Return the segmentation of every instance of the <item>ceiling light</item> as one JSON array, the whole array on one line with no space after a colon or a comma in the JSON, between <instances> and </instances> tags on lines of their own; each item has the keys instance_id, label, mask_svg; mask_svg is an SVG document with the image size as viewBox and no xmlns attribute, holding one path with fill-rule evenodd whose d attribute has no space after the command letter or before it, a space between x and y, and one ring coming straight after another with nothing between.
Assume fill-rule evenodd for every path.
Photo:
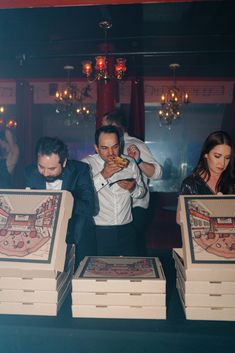
<instances>
[{"instance_id":1,"label":"ceiling light","mask_svg":"<svg viewBox=\"0 0 235 353\"><path fill-rule=\"evenodd\" d=\"M89 83L98 80L102 80L106 81L112 78L116 78L117 80L121 80L125 74L126 70L127 70L126 65L126 59L121 57L117 58L113 64L110 59L112 55L108 52L109 46L107 40L107 34L108 30L112 27L112 23L109 21L103 21L99 23L99 27L104 30L104 50L105 48L104 54L95 57L95 65L93 69L92 60L86 60L82 62L82 71Z\"/></svg>"},{"instance_id":2,"label":"ceiling light","mask_svg":"<svg viewBox=\"0 0 235 353\"><path fill-rule=\"evenodd\" d=\"M80 90L74 85L71 83L70 74L74 67L72 66L65 66L64 68L67 72L67 83L65 87L62 91L57 91L55 95L56 109L56 113L63 119L65 124L69 126L72 125L78 125L81 118L86 118L91 116L91 112L90 107L83 102L85 97L89 97L89 93L90 89L89 85L84 88L85 89Z\"/></svg>"},{"instance_id":3,"label":"ceiling light","mask_svg":"<svg viewBox=\"0 0 235 353\"><path fill-rule=\"evenodd\" d=\"M17 122L13 119L5 119L7 118L3 116L3 115L5 111L4 107L2 106L0 106L0 128L8 128L6 129L12 128L16 128L17 126Z\"/></svg>"},{"instance_id":4,"label":"ceiling light","mask_svg":"<svg viewBox=\"0 0 235 353\"><path fill-rule=\"evenodd\" d=\"M189 94L183 89L177 87L176 82L175 71L181 66L178 64L172 64L168 66L173 70L173 85L167 88L167 90L163 90L161 97L161 107L158 113L160 124L160 126L164 126L170 129L174 120L176 120L180 118L182 114L182 104L189 104Z\"/></svg>"}]
</instances>

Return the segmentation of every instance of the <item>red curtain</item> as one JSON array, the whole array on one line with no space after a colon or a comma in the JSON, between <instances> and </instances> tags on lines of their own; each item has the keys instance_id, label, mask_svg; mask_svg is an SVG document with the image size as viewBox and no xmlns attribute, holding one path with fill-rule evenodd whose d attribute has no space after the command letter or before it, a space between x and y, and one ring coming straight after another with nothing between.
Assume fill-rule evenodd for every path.
<instances>
[{"instance_id":1,"label":"red curtain","mask_svg":"<svg viewBox=\"0 0 235 353\"><path fill-rule=\"evenodd\" d=\"M132 79L131 90L130 115L129 116L129 127L128 131L131 136L134 136L142 140L144 140L145 136L145 120L144 99L144 85L143 80L144 79L141 78L137 79Z\"/></svg>"},{"instance_id":2,"label":"red curtain","mask_svg":"<svg viewBox=\"0 0 235 353\"><path fill-rule=\"evenodd\" d=\"M102 80L101 80L97 82L97 93L96 114L96 126L98 129L101 125L102 118L104 114L108 112L113 110L115 108L116 98L115 100L116 94L115 95L116 89L116 82L113 81L115 80L111 80L107 82Z\"/></svg>"}]
</instances>

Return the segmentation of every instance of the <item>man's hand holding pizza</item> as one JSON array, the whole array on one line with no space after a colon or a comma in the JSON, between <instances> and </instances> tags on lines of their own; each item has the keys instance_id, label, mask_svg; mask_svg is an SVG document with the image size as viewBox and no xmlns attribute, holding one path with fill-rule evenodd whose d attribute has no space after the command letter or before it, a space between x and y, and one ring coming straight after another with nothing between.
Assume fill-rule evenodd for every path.
<instances>
[{"instance_id":1,"label":"man's hand holding pizza","mask_svg":"<svg viewBox=\"0 0 235 353\"><path fill-rule=\"evenodd\" d=\"M102 176L106 179L110 178L111 176L125 168L126 168L129 162L127 159L118 156L116 157L112 157L107 161L105 162L103 170L101 172Z\"/></svg>"}]
</instances>

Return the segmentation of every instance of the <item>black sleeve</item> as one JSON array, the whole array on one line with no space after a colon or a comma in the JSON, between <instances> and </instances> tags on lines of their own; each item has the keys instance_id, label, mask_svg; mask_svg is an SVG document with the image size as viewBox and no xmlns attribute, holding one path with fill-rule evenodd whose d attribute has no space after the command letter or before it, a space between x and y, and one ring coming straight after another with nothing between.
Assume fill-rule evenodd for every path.
<instances>
[{"instance_id":1,"label":"black sleeve","mask_svg":"<svg viewBox=\"0 0 235 353\"><path fill-rule=\"evenodd\" d=\"M184 179L181 185L180 191L180 195L191 195L195 194L195 180L191 177L186 177L188 178Z\"/></svg>"},{"instance_id":2,"label":"black sleeve","mask_svg":"<svg viewBox=\"0 0 235 353\"><path fill-rule=\"evenodd\" d=\"M74 185L73 193L74 199L74 205L73 214L76 215L82 215L93 216L95 213L95 194L92 177L91 178L89 165L83 162L83 165L80 169L78 177L76 179L76 185Z\"/></svg>"}]
</instances>

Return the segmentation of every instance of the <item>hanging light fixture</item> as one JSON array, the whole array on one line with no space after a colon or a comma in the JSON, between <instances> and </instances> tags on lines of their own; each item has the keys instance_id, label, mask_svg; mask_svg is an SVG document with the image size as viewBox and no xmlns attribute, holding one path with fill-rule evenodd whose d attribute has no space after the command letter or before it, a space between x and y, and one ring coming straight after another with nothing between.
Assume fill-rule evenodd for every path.
<instances>
[{"instance_id":1,"label":"hanging light fixture","mask_svg":"<svg viewBox=\"0 0 235 353\"><path fill-rule=\"evenodd\" d=\"M102 80L107 81L112 78L116 78L117 80L121 80L125 74L126 70L127 70L126 65L126 59L121 57L117 58L115 63L113 63L113 67L110 68L109 61L108 59L112 56L108 52L109 46L107 40L107 34L108 30L112 27L112 23L109 21L101 21L98 26L104 30L104 55L100 55L95 57L95 66L93 70L92 60L86 60L82 62L82 71L85 76L89 82L93 82L97 80Z\"/></svg>"},{"instance_id":2,"label":"hanging light fixture","mask_svg":"<svg viewBox=\"0 0 235 353\"><path fill-rule=\"evenodd\" d=\"M182 113L182 105L184 104L188 104L189 102L189 94L185 91L176 86L176 80L175 71L181 66L178 64L170 64L169 66L172 71L173 69L173 85L166 90L168 91L163 91L160 102L161 106L160 111L159 109L158 114L160 122L160 126L165 126L169 129L171 129L171 124L172 126L173 121L180 118Z\"/></svg>"},{"instance_id":3,"label":"hanging light fixture","mask_svg":"<svg viewBox=\"0 0 235 353\"><path fill-rule=\"evenodd\" d=\"M6 128L10 129L8 128L16 128L17 126L17 122L13 119L6 119L3 115L5 111L5 110L3 106L0 106L0 127Z\"/></svg>"},{"instance_id":4,"label":"hanging light fixture","mask_svg":"<svg viewBox=\"0 0 235 353\"><path fill-rule=\"evenodd\" d=\"M89 85L82 90L77 89L77 87L71 83L70 73L75 68L72 66L68 66L68 65L63 68L67 71L67 83L65 88L61 91L57 91L55 95L56 109L56 113L63 119L65 124L69 126L74 124L78 125L81 118L87 118L91 116L91 111L89 107L85 104L84 104L83 100L85 97L89 97L89 93L90 89Z\"/></svg>"}]
</instances>

